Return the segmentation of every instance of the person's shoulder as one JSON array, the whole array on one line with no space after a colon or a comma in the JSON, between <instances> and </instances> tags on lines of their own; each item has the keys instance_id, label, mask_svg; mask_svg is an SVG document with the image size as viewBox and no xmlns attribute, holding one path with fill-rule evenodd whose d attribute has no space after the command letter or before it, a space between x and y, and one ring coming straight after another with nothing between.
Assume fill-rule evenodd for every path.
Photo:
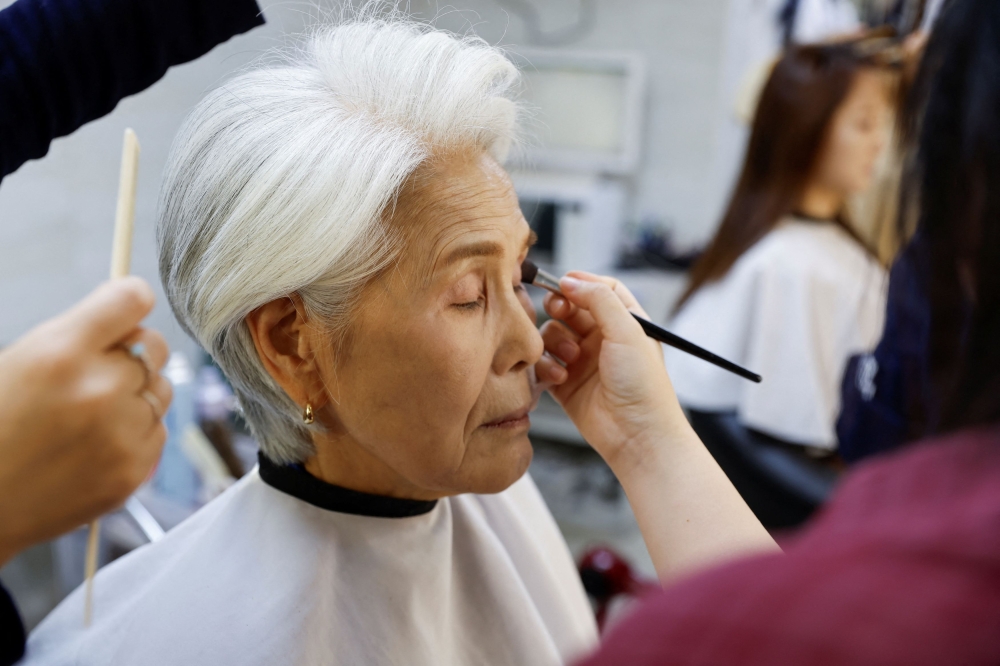
<instances>
[{"instance_id":1,"label":"person's shoulder","mask_svg":"<svg viewBox=\"0 0 1000 666\"><path fill-rule=\"evenodd\" d=\"M797 293L806 293L819 288L826 294L838 294L853 301L861 294L880 293L886 282L886 272L873 255L836 223L808 222L788 220L778 226L741 257L743 275L751 277L756 284Z\"/></svg>"},{"instance_id":2,"label":"person's shoulder","mask_svg":"<svg viewBox=\"0 0 1000 666\"><path fill-rule=\"evenodd\" d=\"M817 263L826 261L823 243L816 237L815 230L806 225L783 221L770 231L742 254L736 261L723 279L735 283L750 284L769 276L780 275L790 276L797 279L801 274L815 270Z\"/></svg>"},{"instance_id":3,"label":"person's shoulder","mask_svg":"<svg viewBox=\"0 0 1000 666\"><path fill-rule=\"evenodd\" d=\"M800 221L793 217L783 221L770 232L753 248L749 251L761 265L773 268L795 268L802 271L813 271L829 265L838 266L848 264L882 270L876 259L861 243L838 224L831 222Z\"/></svg>"}]
</instances>

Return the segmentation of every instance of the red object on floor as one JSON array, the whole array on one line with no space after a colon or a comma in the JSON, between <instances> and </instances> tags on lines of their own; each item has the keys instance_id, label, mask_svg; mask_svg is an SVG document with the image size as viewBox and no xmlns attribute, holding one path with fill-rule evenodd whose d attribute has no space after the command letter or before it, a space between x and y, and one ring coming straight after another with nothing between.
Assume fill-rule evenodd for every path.
<instances>
[{"instance_id":1,"label":"red object on floor","mask_svg":"<svg viewBox=\"0 0 1000 666\"><path fill-rule=\"evenodd\" d=\"M729 564L694 576L657 593L628 618L613 626L598 652L579 666L701 664L752 665L797 664L822 665L1000 665L1000 429L994 427L924 443L863 465L848 475L828 505L782 555L761 556Z\"/></svg>"},{"instance_id":2,"label":"red object on floor","mask_svg":"<svg viewBox=\"0 0 1000 666\"><path fill-rule=\"evenodd\" d=\"M586 590L596 604L595 613L598 628L603 630L611 602L620 595L636 597L641 596L660 588L656 581L647 581L638 579L628 563L611 549L604 547L597 547L586 552L582 557L578 568Z\"/></svg>"}]
</instances>

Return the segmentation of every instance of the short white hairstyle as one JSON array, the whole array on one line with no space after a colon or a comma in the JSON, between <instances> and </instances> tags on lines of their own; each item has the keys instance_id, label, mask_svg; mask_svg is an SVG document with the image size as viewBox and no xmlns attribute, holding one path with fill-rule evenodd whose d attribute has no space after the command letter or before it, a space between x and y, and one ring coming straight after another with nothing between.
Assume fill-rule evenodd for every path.
<instances>
[{"instance_id":1,"label":"short white hairstyle","mask_svg":"<svg viewBox=\"0 0 1000 666\"><path fill-rule=\"evenodd\" d=\"M171 148L160 197L157 230L160 273L170 305L184 328L213 356L233 385L244 414L266 457L283 464L303 461L315 452L300 409L267 373L259 358L244 318L261 305L296 292L309 312L333 331L345 331L359 290L394 260L399 248L386 220L404 182L432 156L458 150L483 150L503 162L516 132L518 72L501 50L474 36L456 36L400 16L362 12L347 20L317 29L296 54L238 75L202 100L184 122Z\"/></svg>"}]
</instances>

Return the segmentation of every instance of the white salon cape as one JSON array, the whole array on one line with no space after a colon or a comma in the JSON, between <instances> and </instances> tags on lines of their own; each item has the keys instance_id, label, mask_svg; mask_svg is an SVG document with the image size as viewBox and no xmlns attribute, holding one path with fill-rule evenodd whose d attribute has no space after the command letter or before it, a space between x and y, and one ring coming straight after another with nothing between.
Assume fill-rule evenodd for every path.
<instances>
[{"instance_id":1,"label":"white salon cape","mask_svg":"<svg viewBox=\"0 0 1000 666\"><path fill-rule=\"evenodd\" d=\"M521 666L562 664L588 652L597 642L595 620L568 549L533 482L527 475L501 494L464 495L428 502L377 497L326 484L293 467L278 467L262 459L259 467L155 544L145 546L100 570L94 582L94 620L91 628L83 628L84 597L82 586L61 603L30 636L24 665L112 664L132 666L375 665L500 665Z\"/></svg>"},{"instance_id":2,"label":"white salon cape","mask_svg":"<svg viewBox=\"0 0 1000 666\"><path fill-rule=\"evenodd\" d=\"M793 41L800 43L814 43L854 33L862 27L855 4L852 0L799 0L793 30Z\"/></svg>"},{"instance_id":3,"label":"white salon cape","mask_svg":"<svg viewBox=\"0 0 1000 666\"><path fill-rule=\"evenodd\" d=\"M665 350L666 365L682 406L708 412L736 411L743 425L788 442L829 450L836 449L835 424L839 411L842 374L849 356L874 349L883 332L887 279L884 268L836 223L791 218L782 223L740 257L724 278L700 288L671 321L669 330L763 376L763 383L755 384L698 359L669 348Z\"/></svg>"}]
</instances>

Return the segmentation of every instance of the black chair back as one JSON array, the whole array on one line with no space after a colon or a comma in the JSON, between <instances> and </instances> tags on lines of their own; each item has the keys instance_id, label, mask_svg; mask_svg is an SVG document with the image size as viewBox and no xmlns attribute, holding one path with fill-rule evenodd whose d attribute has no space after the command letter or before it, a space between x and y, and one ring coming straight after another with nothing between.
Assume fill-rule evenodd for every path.
<instances>
[{"instance_id":1,"label":"black chair back","mask_svg":"<svg viewBox=\"0 0 1000 666\"><path fill-rule=\"evenodd\" d=\"M788 528L800 525L827 499L839 476L837 471L788 445L777 443L748 429L740 423L734 412L707 412L688 410L690 423L708 449L758 518L767 529Z\"/></svg>"}]
</instances>

